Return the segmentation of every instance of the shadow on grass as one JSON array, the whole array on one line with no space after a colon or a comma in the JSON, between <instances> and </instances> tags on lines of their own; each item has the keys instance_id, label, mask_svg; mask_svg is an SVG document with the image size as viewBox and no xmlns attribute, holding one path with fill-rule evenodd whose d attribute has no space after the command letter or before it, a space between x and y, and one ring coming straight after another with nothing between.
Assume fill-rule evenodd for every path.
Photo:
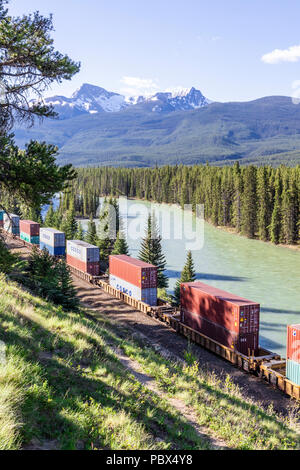
<instances>
[{"instance_id":1,"label":"shadow on grass","mask_svg":"<svg viewBox=\"0 0 300 470\"><path fill-rule=\"evenodd\" d=\"M186 422L179 417L174 417L161 406L153 402L151 394L140 387L136 388L136 382L116 358L98 345L96 338L91 338L82 332L78 333L79 337L88 341L94 348L94 352L83 357L76 353L74 345L62 337L59 331L55 333L43 328L40 324L22 315L4 313L0 315L4 322L13 322L14 331L0 331L0 338L5 341L7 346L13 345L22 348L25 359L28 363L39 362L40 370L44 382L49 384L53 401L48 401L47 396L44 396L42 382L29 390L22 406L22 413L25 424L23 431L24 442L28 442L35 438L40 440L57 439L61 448L66 449L76 448L76 442L83 439L87 448L94 439L93 435L89 436L66 415L74 413L83 407L88 411L91 398L103 408L111 409L117 412L125 411L134 421L143 425L150 434L163 436L163 440L172 448L182 449L183 445L189 448L195 448L195 441L191 434L191 439L183 438L182 433L188 429ZM100 375L95 378L87 377L86 367L93 369L102 365L106 365L107 371L113 378L112 382L117 384L125 380L131 383L127 394L121 393L119 389L104 382ZM27 328L33 332L31 337L21 337L22 328ZM108 445L104 438L98 435L98 446L102 448ZM39 305L49 316L54 313L51 307ZM55 315L59 320L67 318L65 313ZM210 447L208 442L203 442L202 448ZM91 327L89 321L85 318L84 325ZM84 362L84 368L79 370L77 366ZM139 401L143 394L147 399L143 402ZM101 416L98 423L101 427ZM170 429L174 431L170 437ZM15 330L20 328L20 334ZM68 364L63 363L67 358ZM45 349L41 355L41 348Z\"/></svg>"}]
</instances>

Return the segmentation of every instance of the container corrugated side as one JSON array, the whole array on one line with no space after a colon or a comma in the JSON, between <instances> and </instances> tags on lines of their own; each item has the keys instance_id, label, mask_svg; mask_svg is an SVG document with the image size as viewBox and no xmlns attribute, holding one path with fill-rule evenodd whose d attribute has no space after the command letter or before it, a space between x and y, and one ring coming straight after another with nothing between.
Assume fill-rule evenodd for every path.
<instances>
[{"instance_id":1,"label":"container corrugated side","mask_svg":"<svg viewBox=\"0 0 300 470\"><path fill-rule=\"evenodd\" d=\"M31 236L39 236L40 232L40 224L37 223L33 221L27 220L20 220L20 232L23 233L29 234Z\"/></svg>"},{"instance_id":2,"label":"container corrugated side","mask_svg":"<svg viewBox=\"0 0 300 470\"><path fill-rule=\"evenodd\" d=\"M111 286L131 297L137 300L147 303L148 305L155 306L157 305L157 288L147 288L143 289L122 279L110 274L109 278L109 282Z\"/></svg>"},{"instance_id":3,"label":"container corrugated side","mask_svg":"<svg viewBox=\"0 0 300 470\"><path fill-rule=\"evenodd\" d=\"M40 238L41 242L44 242L45 244L57 247L61 247L65 246L65 235L63 232L49 228L41 228L40 231Z\"/></svg>"},{"instance_id":4,"label":"container corrugated side","mask_svg":"<svg viewBox=\"0 0 300 470\"><path fill-rule=\"evenodd\" d=\"M300 363L300 324L295 324L297 325L289 325L287 328L287 359Z\"/></svg>"},{"instance_id":5,"label":"container corrugated side","mask_svg":"<svg viewBox=\"0 0 300 470\"><path fill-rule=\"evenodd\" d=\"M19 228L20 219L18 215L12 214L11 213L9 217L8 214L4 213L3 220L4 229L9 232L15 234L19 234L20 229Z\"/></svg>"},{"instance_id":6,"label":"container corrugated side","mask_svg":"<svg viewBox=\"0 0 300 470\"><path fill-rule=\"evenodd\" d=\"M84 262L99 262L100 260L100 252L99 247L88 244L82 243L81 241L77 241L71 240L72 241L67 241L67 254Z\"/></svg>"},{"instance_id":7,"label":"container corrugated side","mask_svg":"<svg viewBox=\"0 0 300 470\"><path fill-rule=\"evenodd\" d=\"M67 264L81 271L89 274L95 276L99 276L100 270L100 266L99 262L85 262L78 259L67 254L66 257Z\"/></svg>"},{"instance_id":8,"label":"container corrugated side","mask_svg":"<svg viewBox=\"0 0 300 470\"><path fill-rule=\"evenodd\" d=\"M189 327L218 342L229 348L234 349L246 355L258 352L257 351L259 346L259 333L241 333L239 334L233 331L228 330L219 324L212 322L201 316L192 312L185 311L184 309L181 309L181 321Z\"/></svg>"},{"instance_id":9,"label":"container corrugated side","mask_svg":"<svg viewBox=\"0 0 300 470\"><path fill-rule=\"evenodd\" d=\"M181 308L187 311L200 316L233 332L246 334L259 332L260 309L260 305L226 292L211 287L199 282L193 283L183 283L181 286Z\"/></svg>"},{"instance_id":10,"label":"container corrugated side","mask_svg":"<svg viewBox=\"0 0 300 470\"><path fill-rule=\"evenodd\" d=\"M4 214L5 212L4 211L0 211L0 221L3 221Z\"/></svg>"},{"instance_id":11,"label":"container corrugated side","mask_svg":"<svg viewBox=\"0 0 300 470\"><path fill-rule=\"evenodd\" d=\"M109 257L109 272L114 275L120 278L125 280L130 283L142 288L153 288L157 287L157 267L151 265L140 261L128 256L122 255L114 255Z\"/></svg>"},{"instance_id":12,"label":"container corrugated side","mask_svg":"<svg viewBox=\"0 0 300 470\"><path fill-rule=\"evenodd\" d=\"M300 363L288 359L286 365L286 375L289 380L294 383L298 385L300 385Z\"/></svg>"},{"instance_id":13,"label":"container corrugated side","mask_svg":"<svg viewBox=\"0 0 300 470\"><path fill-rule=\"evenodd\" d=\"M30 236L30 235L26 233L20 232L20 238L25 241L32 244L39 245L40 241L39 236Z\"/></svg>"},{"instance_id":14,"label":"container corrugated side","mask_svg":"<svg viewBox=\"0 0 300 470\"><path fill-rule=\"evenodd\" d=\"M40 240L40 248L41 250L46 249L51 255L56 256L65 256L65 247L58 247L50 245L47 244Z\"/></svg>"}]
</instances>

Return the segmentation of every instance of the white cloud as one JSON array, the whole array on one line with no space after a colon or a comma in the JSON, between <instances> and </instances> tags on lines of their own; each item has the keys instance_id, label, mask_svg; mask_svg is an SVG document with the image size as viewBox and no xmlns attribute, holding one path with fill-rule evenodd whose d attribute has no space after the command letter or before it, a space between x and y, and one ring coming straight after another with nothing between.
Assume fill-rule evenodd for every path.
<instances>
[{"instance_id":1,"label":"white cloud","mask_svg":"<svg viewBox=\"0 0 300 470\"><path fill-rule=\"evenodd\" d=\"M262 56L261 60L266 63L269 64L275 64L283 62L296 62L300 60L300 45L295 45L297 46L292 46L287 49L276 49L271 52L266 54Z\"/></svg>"},{"instance_id":2,"label":"white cloud","mask_svg":"<svg viewBox=\"0 0 300 470\"><path fill-rule=\"evenodd\" d=\"M124 76L121 81L125 86L120 91L127 96L137 96L141 95L146 96L150 96L156 93L159 89L158 85L157 80L135 77Z\"/></svg>"}]
</instances>

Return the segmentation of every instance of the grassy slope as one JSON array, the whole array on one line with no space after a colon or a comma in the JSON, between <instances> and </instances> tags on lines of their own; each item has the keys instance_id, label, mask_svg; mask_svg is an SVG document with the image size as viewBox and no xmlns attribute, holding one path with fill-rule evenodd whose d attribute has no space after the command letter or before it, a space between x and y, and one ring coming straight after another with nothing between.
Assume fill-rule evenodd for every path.
<instances>
[{"instance_id":1,"label":"grassy slope","mask_svg":"<svg viewBox=\"0 0 300 470\"><path fill-rule=\"evenodd\" d=\"M170 407L169 403L146 389L123 367L114 353L114 347L122 347L126 354L139 362L144 371L154 377L158 385L169 395L183 400L195 411L199 423L223 439L231 448L300 448L299 434L292 430L290 422L282 420L271 410L265 412L255 404L244 400L237 388L233 386L229 378L222 381L202 370L189 358L191 365L183 368L164 359L151 349L145 348L138 344L105 321L94 322L81 314L70 314L26 292L0 275L0 338L6 344L6 361L0 364L0 449L16 449L37 441L46 448L71 449L81 448L134 449L195 449L210 448L209 443L197 435L192 427Z\"/></svg>"},{"instance_id":2,"label":"grassy slope","mask_svg":"<svg viewBox=\"0 0 300 470\"><path fill-rule=\"evenodd\" d=\"M207 107L197 110L168 113L151 113L147 110L137 108L118 113L106 113L90 116L82 116L61 121L47 121L43 126L26 131L16 130L17 142L21 146L31 138L48 141L60 147L60 163L71 162L78 166L99 164L104 165L151 166L158 162L164 164L184 163L189 164L211 162L222 164L229 160L244 159L252 163L270 162L275 165L282 162L294 164L300 161L300 107L293 104L290 98L280 97L271 97L244 103L214 103Z\"/></svg>"}]
</instances>

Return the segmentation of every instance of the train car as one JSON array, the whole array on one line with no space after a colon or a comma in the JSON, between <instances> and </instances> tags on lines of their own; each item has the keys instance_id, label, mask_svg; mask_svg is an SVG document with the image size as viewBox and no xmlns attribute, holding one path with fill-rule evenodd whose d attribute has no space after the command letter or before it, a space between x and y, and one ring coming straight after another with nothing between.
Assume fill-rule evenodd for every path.
<instances>
[{"instance_id":1,"label":"train car","mask_svg":"<svg viewBox=\"0 0 300 470\"><path fill-rule=\"evenodd\" d=\"M56 256L65 256L66 250L66 243L65 236L64 232L51 228L40 228L40 250L46 249L51 255Z\"/></svg>"},{"instance_id":2,"label":"train car","mask_svg":"<svg viewBox=\"0 0 300 470\"><path fill-rule=\"evenodd\" d=\"M90 244L86 242L78 240L73 240L71 241L67 241L67 249L66 256L67 264L81 271L89 274L93 276L99 276L100 272L100 252L98 247Z\"/></svg>"},{"instance_id":3,"label":"train car","mask_svg":"<svg viewBox=\"0 0 300 470\"><path fill-rule=\"evenodd\" d=\"M181 322L218 342L226 346L236 350L246 355L253 354L255 355L259 347L259 328L260 306L259 304L205 284L201 282L181 284Z\"/></svg>"},{"instance_id":4,"label":"train car","mask_svg":"<svg viewBox=\"0 0 300 470\"><path fill-rule=\"evenodd\" d=\"M113 255L109 257L109 281L110 285L124 293L151 306L157 306L157 267L125 255Z\"/></svg>"},{"instance_id":5,"label":"train car","mask_svg":"<svg viewBox=\"0 0 300 470\"><path fill-rule=\"evenodd\" d=\"M39 245L40 243L40 224L30 220L20 220L20 238L28 243L30 243L34 245Z\"/></svg>"},{"instance_id":6,"label":"train car","mask_svg":"<svg viewBox=\"0 0 300 470\"><path fill-rule=\"evenodd\" d=\"M5 212L0 210L0 229L2 229L4 225L4 220L3 220Z\"/></svg>"},{"instance_id":7,"label":"train car","mask_svg":"<svg viewBox=\"0 0 300 470\"><path fill-rule=\"evenodd\" d=\"M300 385L300 323L295 325L289 325L287 328L287 361L286 372L287 378L298 385Z\"/></svg>"},{"instance_id":8,"label":"train car","mask_svg":"<svg viewBox=\"0 0 300 470\"><path fill-rule=\"evenodd\" d=\"M14 214L10 214L4 213L3 216L3 226L4 230L13 235L19 236L20 232L20 218L18 215Z\"/></svg>"}]
</instances>

